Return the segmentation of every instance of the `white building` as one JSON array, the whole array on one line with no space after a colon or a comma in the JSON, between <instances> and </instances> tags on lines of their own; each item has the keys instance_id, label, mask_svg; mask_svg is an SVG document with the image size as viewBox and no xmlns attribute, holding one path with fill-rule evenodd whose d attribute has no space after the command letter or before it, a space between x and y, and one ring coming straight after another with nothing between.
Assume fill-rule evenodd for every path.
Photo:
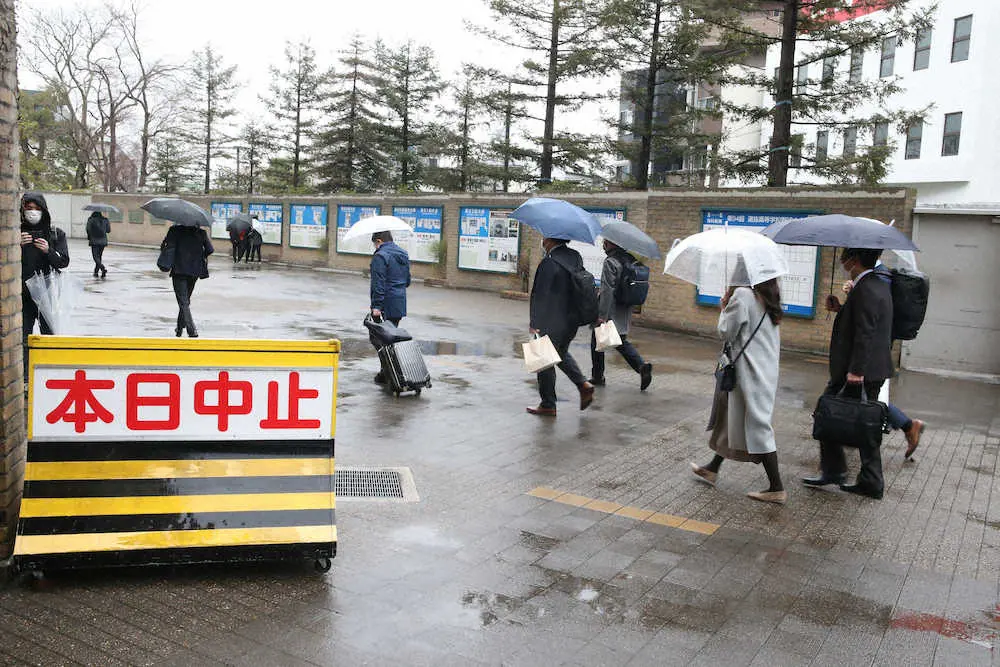
<instances>
[{"instance_id":1,"label":"white building","mask_svg":"<svg viewBox=\"0 0 1000 667\"><path fill-rule=\"evenodd\" d=\"M1000 0L938 0L932 31L916 40L900 43L892 36L862 57L846 55L826 65L836 77L897 77L902 91L886 101L886 109L922 110L929 107L924 122L903 133L896 127L881 126L873 132L853 132L802 124L792 126L807 156L827 155L834 158L875 140L895 143L884 184L911 187L917 191L913 237L922 250L917 261L931 279L931 297L926 321L917 339L903 345L902 364L907 368L979 377L1000 383L1000 302L994 293L1000 282L1000 222L1000 90L1000 42L991 38L1000 32ZM743 125L726 122L724 150L768 148L772 131L770 124ZM722 92L726 99L764 107L774 105L774 99L765 91L733 88ZM823 61L798 69L795 81L821 82L825 74ZM809 170L791 168L787 177L790 184L822 184L822 180ZM764 72L775 72L781 52L777 45L767 52ZM872 117L878 110L876 106L858 109L859 116ZM807 58L809 49L800 47L797 59ZM866 18L878 20L877 10Z\"/></svg>"},{"instance_id":2,"label":"white building","mask_svg":"<svg viewBox=\"0 0 1000 667\"><path fill-rule=\"evenodd\" d=\"M1000 64L1000 43L990 38L1000 30L1000 3L995 0L938 0L933 29L916 41L901 43L894 37L885 38L881 47L856 56L845 55L833 63L835 77L859 75L864 78L896 77L903 91L888 100L887 108L913 110L929 108L925 122L904 134L887 125L875 129L875 141L891 140L895 144L884 183L917 188L919 205L967 205L1000 202L994 184L1000 169L1000 88L990 83L1000 79L995 70ZM870 135L845 135L836 129L793 124L792 135L799 135L808 155L824 152L833 157L874 138ZM796 69L796 80L822 81L825 63L817 62ZM821 183L807 170L791 169L788 180L799 183ZM769 49L764 71L774 72L780 56L780 46ZM762 127L758 139L760 147L767 148L772 127ZM876 107L858 110L865 115L879 111ZM774 104L770 96L762 93L764 104ZM877 12L869 17L877 20Z\"/></svg>"}]
</instances>

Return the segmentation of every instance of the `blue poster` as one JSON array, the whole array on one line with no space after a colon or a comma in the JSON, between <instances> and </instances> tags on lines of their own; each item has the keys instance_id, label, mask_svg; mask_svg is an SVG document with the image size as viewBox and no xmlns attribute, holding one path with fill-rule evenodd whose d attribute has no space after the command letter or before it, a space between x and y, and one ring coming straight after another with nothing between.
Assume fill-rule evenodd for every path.
<instances>
[{"instance_id":1,"label":"blue poster","mask_svg":"<svg viewBox=\"0 0 1000 667\"><path fill-rule=\"evenodd\" d=\"M321 248L327 237L328 217L328 210L326 205L306 205L290 204L289 246L304 248Z\"/></svg>"},{"instance_id":2,"label":"blue poster","mask_svg":"<svg viewBox=\"0 0 1000 667\"><path fill-rule=\"evenodd\" d=\"M263 244L282 245L283 204L273 203L249 203L248 212L252 217L256 214L257 220L253 225L262 235Z\"/></svg>"},{"instance_id":3,"label":"blue poster","mask_svg":"<svg viewBox=\"0 0 1000 667\"><path fill-rule=\"evenodd\" d=\"M407 250L411 260L417 262L434 263L438 261L438 252L442 231L443 207L394 206L392 210L392 215L406 221L413 229L414 233L405 238L397 239L397 243Z\"/></svg>"},{"instance_id":4,"label":"blue poster","mask_svg":"<svg viewBox=\"0 0 1000 667\"><path fill-rule=\"evenodd\" d=\"M783 309L788 315L803 317L814 317L816 312L816 287L818 280L818 249L813 246L792 246L782 245L790 272L779 279ZM702 209L702 230L730 227L759 232L773 223L815 215L817 211L785 211L742 209ZM704 305L719 305L724 287L720 276L719 286L696 290L696 303Z\"/></svg>"},{"instance_id":5,"label":"blue poster","mask_svg":"<svg viewBox=\"0 0 1000 667\"><path fill-rule=\"evenodd\" d=\"M239 203L223 202L212 202L210 212L213 219L211 231L211 237L217 239L228 239L229 235L225 228L228 220L232 217L242 212L242 205Z\"/></svg>"},{"instance_id":6,"label":"blue poster","mask_svg":"<svg viewBox=\"0 0 1000 667\"><path fill-rule=\"evenodd\" d=\"M353 224L364 218L380 215L381 207L377 205L373 206L349 205L338 205L337 218L337 253L352 254L373 255L374 249L370 239L353 239L344 243L343 237Z\"/></svg>"}]
</instances>

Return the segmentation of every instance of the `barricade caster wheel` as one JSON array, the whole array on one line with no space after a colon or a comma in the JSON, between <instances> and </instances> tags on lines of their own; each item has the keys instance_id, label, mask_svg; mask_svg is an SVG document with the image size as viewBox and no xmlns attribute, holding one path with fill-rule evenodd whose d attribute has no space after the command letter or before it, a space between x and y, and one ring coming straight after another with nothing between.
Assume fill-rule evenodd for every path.
<instances>
[{"instance_id":1,"label":"barricade caster wheel","mask_svg":"<svg viewBox=\"0 0 1000 667\"><path fill-rule=\"evenodd\" d=\"M329 558L319 558L314 561L314 566L317 571L323 573L329 572L332 567L332 560Z\"/></svg>"}]
</instances>

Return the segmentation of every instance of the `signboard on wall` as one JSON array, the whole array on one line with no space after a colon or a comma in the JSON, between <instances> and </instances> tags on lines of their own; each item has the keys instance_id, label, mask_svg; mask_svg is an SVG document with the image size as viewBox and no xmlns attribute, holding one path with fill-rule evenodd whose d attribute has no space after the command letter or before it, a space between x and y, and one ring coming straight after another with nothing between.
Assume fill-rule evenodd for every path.
<instances>
[{"instance_id":1,"label":"signboard on wall","mask_svg":"<svg viewBox=\"0 0 1000 667\"><path fill-rule=\"evenodd\" d=\"M442 207L428 207L394 206L391 214L405 221L413 228L413 233L404 238L395 241L408 252L411 262L437 263L438 259L438 249L441 239L443 212ZM373 252L373 247L369 253Z\"/></svg>"},{"instance_id":2,"label":"signboard on wall","mask_svg":"<svg viewBox=\"0 0 1000 667\"><path fill-rule=\"evenodd\" d=\"M567 245L581 254L585 268L594 275L598 285L600 282L604 260L606 256L602 246L603 240L599 237L594 244L589 244L573 241ZM602 224L610 220L625 220L626 208L600 208L584 207L584 209L598 217Z\"/></svg>"},{"instance_id":3,"label":"signboard on wall","mask_svg":"<svg viewBox=\"0 0 1000 667\"><path fill-rule=\"evenodd\" d=\"M248 213L257 215L258 221L254 226L261 232L263 244L282 245L283 203L250 203L248 207Z\"/></svg>"},{"instance_id":4,"label":"signboard on wall","mask_svg":"<svg viewBox=\"0 0 1000 667\"><path fill-rule=\"evenodd\" d=\"M328 215L328 209L326 205L309 205L291 204L290 209L289 242L290 247L318 249L322 247L327 237Z\"/></svg>"},{"instance_id":5,"label":"signboard on wall","mask_svg":"<svg viewBox=\"0 0 1000 667\"><path fill-rule=\"evenodd\" d=\"M381 206L338 205L337 220L337 252L343 254L351 254L372 255L374 251L370 238L359 238L344 242L343 238L352 225L362 219L379 215L381 210Z\"/></svg>"},{"instance_id":6,"label":"signboard on wall","mask_svg":"<svg viewBox=\"0 0 1000 667\"><path fill-rule=\"evenodd\" d=\"M513 209L505 208L473 207L461 207L459 217L459 233L458 266L461 269L513 274L517 272L520 231L520 223L509 216Z\"/></svg>"},{"instance_id":7,"label":"signboard on wall","mask_svg":"<svg viewBox=\"0 0 1000 667\"><path fill-rule=\"evenodd\" d=\"M803 317L814 317L816 312L816 287L818 280L818 248L813 246L782 246L790 270L789 274L779 278L783 309L788 315ZM702 231L728 226L730 227L759 232L773 223L815 215L817 211L783 211L744 209L702 209ZM725 287L720 276L719 285L697 291L696 302L705 305L718 305Z\"/></svg>"},{"instance_id":8,"label":"signboard on wall","mask_svg":"<svg viewBox=\"0 0 1000 667\"><path fill-rule=\"evenodd\" d=\"M225 228L228 220L232 217L242 212L242 207L241 203L222 202L212 202L210 211L213 219L211 231L211 237L215 239L229 239L229 234Z\"/></svg>"}]
</instances>

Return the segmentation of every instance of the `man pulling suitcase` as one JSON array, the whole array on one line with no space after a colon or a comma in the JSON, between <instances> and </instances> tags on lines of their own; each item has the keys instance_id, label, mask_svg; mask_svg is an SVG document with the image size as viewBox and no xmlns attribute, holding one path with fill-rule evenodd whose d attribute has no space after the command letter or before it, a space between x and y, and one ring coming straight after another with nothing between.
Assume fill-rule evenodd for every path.
<instances>
[{"instance_id":1,"label":"man pulling suitcase","mask_svg":"<svg viewBox=\"0 0 1000 667\"><path fill-rule=\"evenodd\" d=\"M410 261L406 251L393 242L392 232L386 231L374 233L371 238L376 248L370 264L370 310L373 319L377 322L383 319L397 326L406 313L406 289L410 284ZM376 383L385 384L387 380L384 368L374 377ZM370 340L375 350L380 350L384 345L371 333Z\"/></svg>"}]
</instances>

